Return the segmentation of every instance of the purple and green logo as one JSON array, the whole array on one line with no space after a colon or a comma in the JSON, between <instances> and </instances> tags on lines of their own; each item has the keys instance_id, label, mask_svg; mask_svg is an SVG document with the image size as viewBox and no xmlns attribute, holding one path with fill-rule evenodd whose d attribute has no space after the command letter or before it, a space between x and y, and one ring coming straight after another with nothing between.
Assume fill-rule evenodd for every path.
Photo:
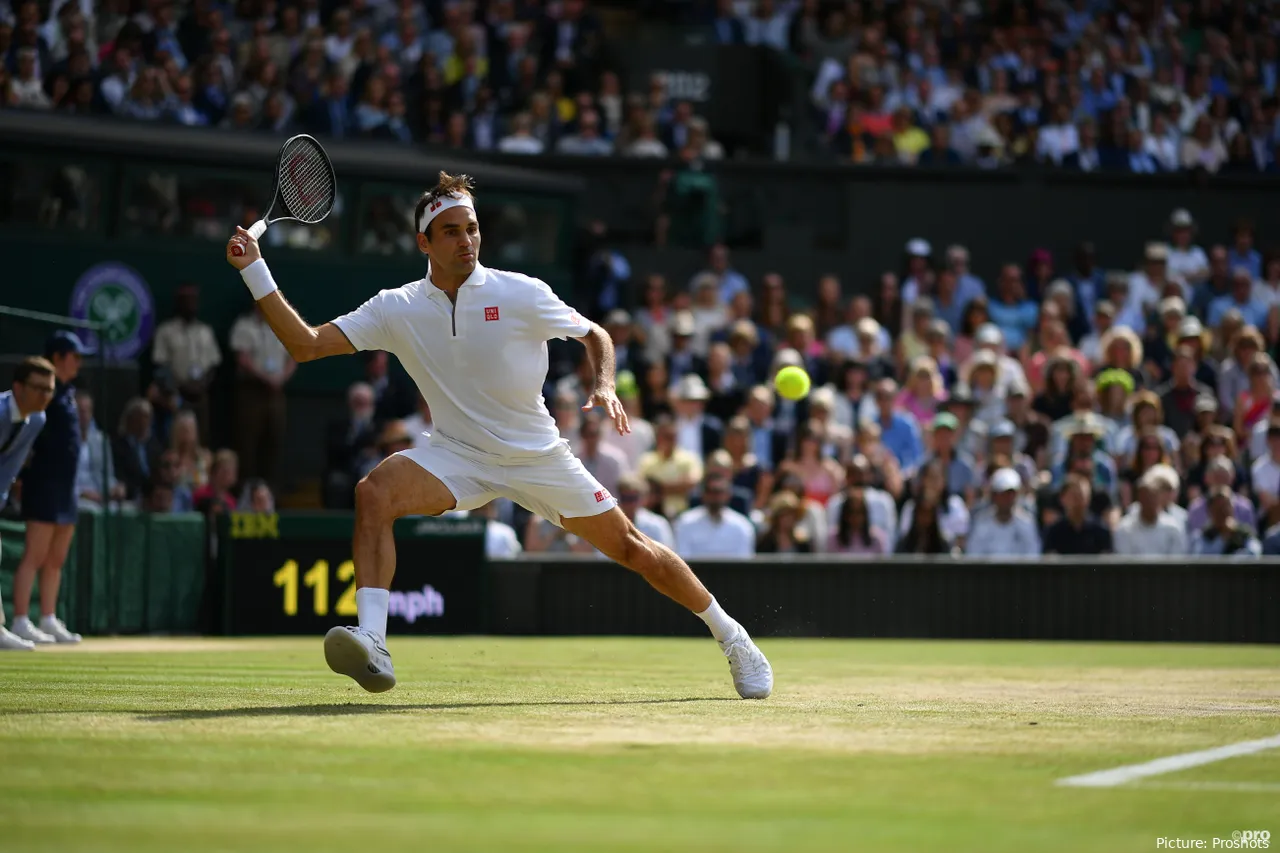
<instances>
[{"instance_id":1,"label":"purple and green logo","mask_svg":"<svg viewBox=\"0 0 1280 853\"><path fill-rule=\"evenodd\" d=\"M94 321L104 324L101 334L107 360L120 361L136 358L150 342L154 329L154 301L146 282L138 272L125 264L109 262L92 266L77 280L71 296L70 315L78 319ZM79 333L88 352L98 353L100 333L85 330Z\"/></svg>"}]
</instances>

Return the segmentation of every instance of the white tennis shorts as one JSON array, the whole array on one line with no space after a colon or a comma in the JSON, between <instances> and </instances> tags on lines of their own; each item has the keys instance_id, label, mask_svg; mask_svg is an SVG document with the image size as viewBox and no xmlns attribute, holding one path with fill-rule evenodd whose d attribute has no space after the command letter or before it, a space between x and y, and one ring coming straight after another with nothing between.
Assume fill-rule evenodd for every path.
<instances>
[{"instance_id":1,"label":"white tennis shorts","mask_svg":"<svg viewBox=\"0 0 1280 853\"><path fill-rule=\"evenodd\" d=\"M547 455L525 460L482 461L446 437L435 433L426 446L401 451L397 454L406 457L438 478L455 497L458 510L473 510L498 497L509 498L534 513L560 526L561 518L589 517L603 513L617 505L617 501L572 453L566 443Z\"/></svg>"}]
</instances>

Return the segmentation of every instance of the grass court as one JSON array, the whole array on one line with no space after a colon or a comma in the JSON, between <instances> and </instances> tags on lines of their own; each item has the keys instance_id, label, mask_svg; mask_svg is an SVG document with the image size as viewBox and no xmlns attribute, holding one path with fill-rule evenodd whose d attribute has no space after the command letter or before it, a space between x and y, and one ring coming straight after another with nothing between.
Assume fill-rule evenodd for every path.
<instances>
[{"instance_id":1,"label":"grass court","mask_svg":"<svg viewBox=\"0 0 1280 853\"><path fill-rule=\"evenodd\" d=\"M762 639L778 679L773 699L757 702L736 699L724 660L712 640L599 638L390 638L400 686L375 697L325 668L319 636L305 639L90 639L79 648L5 654L0 663L0 848L11 853L210 853L214 851L470 852L743 851L1062 851L1155 851L1157 837L1229 837L1234 830L1270 830L1280 850L1280 748L1105 788L1061 787L1062 778L1280 734L1280 647Z\"/></svg>"}]
</instances>

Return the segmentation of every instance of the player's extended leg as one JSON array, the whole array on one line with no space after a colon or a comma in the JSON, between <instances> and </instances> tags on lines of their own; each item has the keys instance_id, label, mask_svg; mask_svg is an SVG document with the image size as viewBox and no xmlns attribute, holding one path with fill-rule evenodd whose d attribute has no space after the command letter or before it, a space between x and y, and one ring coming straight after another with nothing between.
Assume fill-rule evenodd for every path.
<instances>
[{"instance_id":1,"label":"player's extended leg","mask_svg":"<svg viewBox=\"0 0 1280 853\"><path fill-rule=\"evenodd\" d=\"M351 677L369 692L385 692L396 685L394 670L385 644L390 585L395 573L396 559L393 526L395 520L406 515L438 515L456 507L456 498L440 480L420 465L401 455L394 455L385 460L357 485L353 557L356 572L359 627L335 627L328 632L325 641L326 661L334 671Z\"/></svg>"},{"instance_id":2,"label":"player's extended leg","mask_svg":"<svg viewBox=\"0 0 1280 853\"><path fill-rule=\"evenodd\" d=\"M75 529L75 524L57 524L55 528L46 556L40 568L40 594L41 613L40 630L51 636L59 643L79 643L82 638L80 634L69 631L56 614L56 609L61 580L61 576Z\"/></svg>"},{"instance_id":3,"label":"player's extended leg","mask_svg":"<svg viewBox=\"0 0 1280 853\"><path fill-rule=\"evenodd\" d=\"M54 538L56 527L53 523L28 520L26 524L24 552L15 571L14 586L14 608L15 616L12 628L13 633L22 638L37 644L51 644L57 641L39 629L29 618L31 595L37 573L47 558Z\"/></svg>"},{"instance_id":4,"label":"player's extended leg","mask_svg":"<svg viewBox=\"0 0 1280 853\"><path fill-rule=\"evenodd\" d=\"M658 591L695 613L707 624L729 661L735 687L743 698L765 698L772 692L773 676L770 664L741 625L729 617L701 583L686 562L670 549L642 534L619 508L615 507L606 512L588 517L561 518L561 524L565 529L589 542L606 556L640 575Z\"/></svg>"}]
</instances>

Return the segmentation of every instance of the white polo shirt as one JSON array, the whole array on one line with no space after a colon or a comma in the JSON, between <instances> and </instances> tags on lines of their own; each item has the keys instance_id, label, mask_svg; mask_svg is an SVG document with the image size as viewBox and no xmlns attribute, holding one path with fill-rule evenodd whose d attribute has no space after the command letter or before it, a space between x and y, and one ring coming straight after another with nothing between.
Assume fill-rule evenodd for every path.
<instances>
[{"instance_id":1,"label":"white polo shirt","mask_svg":"<svg viewBox=\"0 0 1280 853\"><path fill-rule=\"evenodd\" d=\"M674 524L674 531L677 553L686 559L703 558L754 557L756 532L750 520L728 507L722 508L719 522L712 518L704 505L682 512Z\"/></svg>"},{"instance_id":2,"label":"white polo shirt","mask_svg":"<svg viewBox=\"0 0 1280 853\"><path fill-rule=\"evenodd\" d=\"M1275 461L1267 454L1255 460L1251 468L1252 480L1252 486L1255 493L1264 493L1269 494L1273 497L1280 497L1280 464Z\"/></svg>"},{"instance_id":3,"label":"white polo shirt","mask_svg":"<svg viewBox=\"0 0 1280 853\"><path fill-rule=\"evenodd\" d=\"M397 356L430 406L435 431L486 460L525 459L546 455L563 442L541 394L548 367L547 341L551 338L583 337L592 324L563 302L546 283L522 274L488 269L479 264L458 290L455 304L426 278L395 289L383 290L352 312L333 321L358 350L385 350Z\"/></svg>"}]
</instances>

